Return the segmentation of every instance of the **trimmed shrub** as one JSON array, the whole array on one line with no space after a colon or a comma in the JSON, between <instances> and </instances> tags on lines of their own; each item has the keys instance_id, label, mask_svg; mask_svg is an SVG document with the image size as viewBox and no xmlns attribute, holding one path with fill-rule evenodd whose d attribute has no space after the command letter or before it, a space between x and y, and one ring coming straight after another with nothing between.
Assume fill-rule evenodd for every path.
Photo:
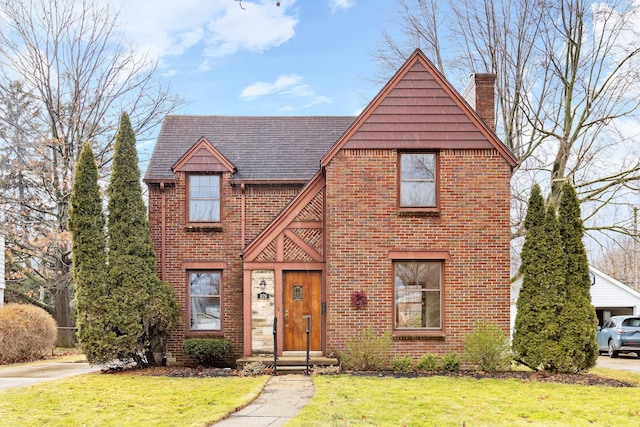
<instances>
[{"instance_id":1,"label":"trimmed shrub","mask_svg":"<svg viewBox=\"0 0 640 427\"><path fill-rule=\"evenodd\" d=\"M484 319L476 322L474 328L470 334L465 337L464 345L465 349L464 359L479 370L490 372L493 371L506 370L510 367L511 359L509 337L498 325Z\"/></svg>"},{"instance_id":2,"label":"trimmed shrub","mask_svg":"<svg viewBox=\"0 0 640 427\"><path fill-rule=\"evenodd\" d=\"M437 371L439 368L438 358L432 354L426 354L421 356L416 365L416 368L421 371Z\"/></svg>"},{"instance_id":3,"label":"trimmed shrub","mask_svg":"<svg viewBox=\"0 0 640 427\"><path fill-rule=\"evenodd\" d=\"M441 359L441 369L445 371L458 371L460 368L460 357L457 353L454 352L443 355Z\"/></svg>"},{"instance_id":4,"label":"trimmed shrub","mask_svg":"<svg viewBox=\"0 0 640 427\"><path fill-rule=\"evenodd\" d=\"M391 335L387 332L380 336L376 334L372 327L372 326L362 330L359 336L346 338L345 351L336 351L344 367L362 371L374 371L388 368L391 358L390 352L392 344L392 340Z\"/></svg>"},{"instance_id":5,"label":"trimmed shrub","mask_svg":"<svg viewBox=\"0 0 640 427\"><path fill-rule=\"evenodd\" d=\"M231 341L227 339L216 339L194 338L185 340L183 346L184 353L189 357L196 359L199 365L207 367L215 366L229 359L231 352Z\"/></svg>"},{"instance_id":6,"label":"trimmed shrub","mask_svg":"<svg viewBox=\"0 0 640 427\"><path fill-rule=\"evenodd\" d=\"M57 324L53 317L43 309L29 304L8 304L0 309L0 363L4 364L29 361L38 359L55 348L55 343L57 339Z\"/></svg>"},{"instance_id":7,"label":"trimmed shrub","mask_svg":"<svg viewBox=\"0 0 640 427\"><path fill-rule=\"evenodd\" d=\"M407 356L400 356L394 358L391 363L391 369L395 372L408 372L412 370L414 365L412 357Z\"/></svg>"}]
</instances>

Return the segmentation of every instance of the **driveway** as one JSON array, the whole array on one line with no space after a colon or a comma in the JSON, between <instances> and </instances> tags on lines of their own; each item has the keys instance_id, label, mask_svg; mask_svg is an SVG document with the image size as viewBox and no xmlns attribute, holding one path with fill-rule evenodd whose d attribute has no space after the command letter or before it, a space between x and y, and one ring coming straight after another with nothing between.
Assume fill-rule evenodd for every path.
<instances>
[{"instance_id":1,"label":"driveway","mask_svg":"<svg viewBox=\"0 0 640 427\"><path fill-rule=\"evenodd\" d=\"M640 372L640 358L636 357L633 353L629 354L620 354L618 358L611 358L607 356L599 356L597 362L596 366L598 367L611 369L631 371L636 372Z\"/></svg>"},{"instance_id":2,"label":"driveway","mask_svg":"<svg viewBox=\"0 0 640 427\"><path fill-rule=\"evenodd\" d=\"M70 361L68 362L48 362L16 366L12 366L0 367L0 390L29 385L65 377L93 372L100 370L98 366L91 366L86 362Z\"/></svg>"}]
</instances>

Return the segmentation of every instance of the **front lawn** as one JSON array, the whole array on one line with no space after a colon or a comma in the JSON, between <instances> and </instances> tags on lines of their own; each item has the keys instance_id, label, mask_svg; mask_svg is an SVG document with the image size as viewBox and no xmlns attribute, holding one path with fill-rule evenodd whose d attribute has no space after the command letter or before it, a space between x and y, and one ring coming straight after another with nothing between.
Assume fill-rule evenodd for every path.
<instances>
[{"instance_id":1,"label":"front lawn","mask_svg":"<svg viewBox=\"0 0 640 427\"><path fill-rule=\"evenodd\" d=\"M315 392L314 398L288 426L345 426L364 425L387 426L564 426L605 426L640 425L640 392L638 388L632 388L574 385L513 379L494 379L454 378L440 376L411 378L369 377L338 375L334 376L314 376ZM626 372L626 381L639 381L640 375Z\"/></svg>"},{"instance_id":2,"label":"front lawn","mask_svg":"<svg viewBox=\"0 0 640 427\"><path fill-rule=\"evenodd\" d=\"M253 400L261 391L269 377L265 376L254 378L248 377L180 378L119 374L115 375L97 373L56 380L21 388L0 391L0 424L10 426L197 426L208 425L223 418L229 413Z\"/></svg>"},{"instance_id":3,"label":"front lawn","mask_svg":"<svg viewBox=\"0 0 640 427\"><path fill-rule=\"evenodd\" d=\"M317 376L313 378L316 390L313 400L287 426L345 426L364 425L387 426L566 426L599 426L640 425L640 388L565 384L518 379L482 379L442 376L407 378L345 375ZM0 424L27 426L111 426L115 425L148 426L204 426L221 419L227 414L248 403L259 394L269 377L168 377L126 374L107 374L93 373L0 392ZM640 374L596 368L593 372L599 375L615 378L640 385Z\"/></svg>"}]
</instances>

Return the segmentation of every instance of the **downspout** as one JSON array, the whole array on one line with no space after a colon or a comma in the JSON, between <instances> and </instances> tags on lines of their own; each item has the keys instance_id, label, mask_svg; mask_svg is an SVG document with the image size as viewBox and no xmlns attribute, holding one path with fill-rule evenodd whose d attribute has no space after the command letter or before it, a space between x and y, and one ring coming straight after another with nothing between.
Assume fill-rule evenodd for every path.
<instances>
[{"instance_id":1,"label":"downspout","mask_svg":"<svg viewBox=\"0 0 640 427\"><path fill-rule=\"evenodd\" d=\"M246 243L245 236L246 231L245 228L245 219L246 221L245 212L245 183L241 183L240 185L241 191L241 236L242 248L244 251L245 245L245 241Z\"/></svg>"},{"instance_id":2,"label":"downspout","mask_svg":"<svg viewBox=\"0 0 640 427\"><path fill-rule=\"evenodd\" d=\"M161 250L160 258L161 266L160 275L160 279L164 281L165 279L165 269L166 247L166 242L165 244L166 236L166 202L165 183L161 181L160 185L161 201L161 245L160 252Z\"/></svg>"}]
</instances>

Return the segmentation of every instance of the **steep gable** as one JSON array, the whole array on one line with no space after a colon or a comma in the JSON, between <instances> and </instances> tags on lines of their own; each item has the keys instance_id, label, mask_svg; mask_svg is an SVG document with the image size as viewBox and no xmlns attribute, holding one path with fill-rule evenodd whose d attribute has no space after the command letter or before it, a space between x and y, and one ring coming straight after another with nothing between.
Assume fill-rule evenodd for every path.
<instances>
[{"instance_id":1,"label":"steep gable","mask_svg":"<svg viewBox=\"0 0 640 427\"><path fill-rule=\"evenodd\" d=\"M349 129L322 159L322 167L326 166L341 148L362 149L496 149L509 165L514 168L518 161L476 113L425 56L420 50L416 50L355 121Z\"/></svg>"},{"instance_id":2,"label":"steep gable","mask_svg":"<svg viewBox=\"0 0 640 427\"><path fill-rule=\"evenodd\" d=\"M183 157L176 162L172 168L173 172L231 172L235 171L235 166L230 162L203 137L189 150L185 153Z\"/></svg>"}]
</instances>

